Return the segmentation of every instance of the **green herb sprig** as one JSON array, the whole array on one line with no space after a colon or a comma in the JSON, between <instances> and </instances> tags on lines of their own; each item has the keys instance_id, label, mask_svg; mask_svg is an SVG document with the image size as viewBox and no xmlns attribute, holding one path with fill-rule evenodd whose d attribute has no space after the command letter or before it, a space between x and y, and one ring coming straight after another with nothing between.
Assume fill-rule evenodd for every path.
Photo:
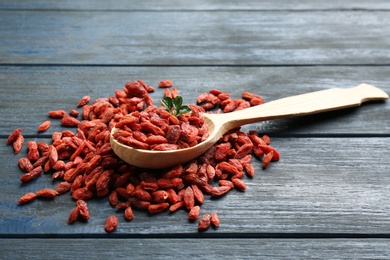
<instances>
[{"instance_id":1,"label":"green herb sprig","mask_svg":"<svg viewBox=\"0 0 390 260\"><path fill-rule=\"evenodd\" d=\"M191 108L189 106L185 105L183 105L183 98L180 96L176 96L174 99L170 97L164 97L160 102L166 109L167 111L173 115L177 116L177 117L183 114L185 114L191 112Z\"/></svg>"}]
</instances>

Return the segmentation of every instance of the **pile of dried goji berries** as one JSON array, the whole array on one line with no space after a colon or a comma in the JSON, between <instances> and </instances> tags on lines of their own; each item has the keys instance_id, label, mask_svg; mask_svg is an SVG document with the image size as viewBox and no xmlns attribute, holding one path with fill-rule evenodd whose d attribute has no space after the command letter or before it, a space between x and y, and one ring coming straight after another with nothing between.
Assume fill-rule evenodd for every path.
<instances>
[{"instance_id":1,"label":"pile of dried goji berries","mask_svg":"<svg viewBox=\"0 0 390 260\"><path fill-rule=\"evenodd\" d=\"M142 112L136 111L124 116L115 126L118 130L112 135L117 141L129 146L140 149L160 151L169 150L174 150L191 147L205 140L208 136L208 128L203 119L201 112L205 112L202 108L194 105L189 105L192 107L191 112L178 116L170 113L164 108L153 105L148 107Z\"/></svg>"},{"instance_id":2,"label":"pile of dried goji berries","mask_svg":"<svg viewBox=\"0 0 390 260\"><path fill-rule=\"evenodd\" d=\"M115 155L109 141L112 127L125 128L130 133L135 144L148 147L172 143L181 147L187 147L203 140L205 132L200 112L211 113L212 109L217 113L235 111L263 103L263 98L245 91L239 99L230 98L230 94L214 89L199 95L195 104L189 105L191 112L177 117L154 105L149 93L156 90L140 80L127 83L123 90L116 90L114 95L107 98L99 98L91 103L89 96L84 96L77 105L81 109L81 119L78 111L74 108L68 113L63 110L48 111L49 117L61 119L62 126L75 127L77 132L67 130L52 133L52 143L29 141L27 145L27 156L19 158L19 167L25 172L19 180L24 183L32 181L43 173L51 173L52 178L59 181L56 187L43 189L23 195L18 202L22 204L28 203L39 197L53 198L69 191L77 206L69 214L68 223L73 223L79 219L88 220L90 216L87 201L95 197L107 197L112 207L123 211L125 220L129 221L134 218L133 209L148 210L152 215L168 210L172 212L182 209L187 210L189 219L198 221L198 231L219 226L219 219L216 212L200 215L200 208L205 199L205 195L209 197L219 197L233 189L246 190L246 185L243 179L245 175L254 176L254 168L251 162L253 156L262 160L262 167L266 169L270 162L279 160L279 154L270 144L270 138L265 135L260 137L256 131L245 133L237 129L228 132L212 147L201 156L185 164L181 164L159 172L140 169L124 162ZM24 143L22 131L19 127L8 137L7 144L13 145L15 154L20 152ZM178 92L170 80L160 81L159 87L164 89L164 97L178 97ZM103 226L108 233L114 231L118 224L118 218L114 215L110 215ZM38 132L43 132L49 129L51 121L47 120L38 127Z\"/></svg>"}]
</instances>

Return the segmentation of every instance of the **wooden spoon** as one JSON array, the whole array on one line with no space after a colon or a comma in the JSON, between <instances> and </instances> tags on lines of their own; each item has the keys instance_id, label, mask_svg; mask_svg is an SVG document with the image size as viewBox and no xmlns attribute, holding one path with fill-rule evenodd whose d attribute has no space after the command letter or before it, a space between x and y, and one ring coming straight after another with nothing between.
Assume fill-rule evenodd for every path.
<instances>
[{"instance_id":1,"label":"wooden spoon","mask_svg":"<svg viewBox=\"0 0 390 260\"><path fill-rule=\"evenodd\" d=\"M143 168L165 168L189 161L201 155L217 142L223 134L230 130L243 125L261 121L307 115L341 109L358 106L363 102L378 100L384 100L389 97L385 92L371 85L365 84L361 84L355 87L347 89L341 89L337 88L325 90L284 98L235 112L223 114L203 114L205 121L208 125L210 134L208 139L191 148L169 151L156 151L137 149L127 146L114 139L112 135L118 129L112 128L110 142L115 153L123 160L129 164Z\"/></svg>"}]
</instances>

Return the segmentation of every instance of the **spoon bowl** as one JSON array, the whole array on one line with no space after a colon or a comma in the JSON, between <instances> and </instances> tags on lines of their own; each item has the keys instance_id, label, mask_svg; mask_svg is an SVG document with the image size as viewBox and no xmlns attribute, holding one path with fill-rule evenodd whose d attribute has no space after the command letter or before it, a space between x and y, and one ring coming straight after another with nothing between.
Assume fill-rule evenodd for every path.
<instances>
[{"instance_id":1,"label":"spoon bowl","mask_svg":"<svg viewBox=\"0 0 390 260\"><path fill-rule=\"evenodd\" d=\"M199 156L208 150L213 144L217 142L219 138L217 133L214 134L214 138L211 136L206 140L192 147L184 149L177 150L163 151L158 151L138 149L125 145L119 142L112 136L117 130L116 128L112 128L110 142L112 147L115 153L123 160L130 164L143 168L149 168L153 169L164 168L179 164L184 163ZM209 131L212 129L216 129L213 121L209 119L208 115L205 114L204 117L205 123L209 126ZM180 152L178 155L178 150Z\"/></svg>"},{"instance_id":2,"label":"spoon bowl","mask_svg":"<svg viewBox=\"0 0 390 260\"><path fill-rule=\"evenodd\" d=\"M297 116L301 116L358 106L367 101L384 100L389 97L385 92L371 85L363 83L355 87L346 89L336 88L318 91L284 98L238 111L224 114L203 114L205 123L208 125L209 137L204 141L192 147L183 149L167 151L159 151L136 149L118 142L112 135L118 130L114 127L111 132L110 141L113 150L119 158L132 165L142 168L149 168L154 169L165 168L189 161L199 156L205 152L217 142L223 134L230 130L243 125L262 121Z\"/></svg>"}]
</instances>

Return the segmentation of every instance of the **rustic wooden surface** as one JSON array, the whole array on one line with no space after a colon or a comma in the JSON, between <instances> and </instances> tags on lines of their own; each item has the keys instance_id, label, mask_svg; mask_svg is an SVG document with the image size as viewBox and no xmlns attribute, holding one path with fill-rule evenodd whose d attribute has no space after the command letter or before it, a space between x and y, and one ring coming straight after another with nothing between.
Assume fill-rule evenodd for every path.
<instances>
[{"instance_id":1,"label":"rustic wooden surface","mask_svg":"<svg viewBox=\"0 0 390 260\"><path fill-rule=\"evenodd\" d=\"M390 42L389 38L390 8L388 1L222 1L117 1L113 4L106 1L1 1L0 6L0 183L0 259L125 258L225 258L229 259L248 258L390 258L389 156L390 126L390 102L371 102L357 108L311 116L258 123L244 127L271 135L272 144L281 154L281 160L263 171L260 163L255 163L256 177L247 180L248 189L244 192L234 191L219 199L206 200L201 212L217 211L221 220L220 228L198 234L195 223L188 222L185 210L153 216L136 210L134 220L128 223L103 199L90 201L91 220L67 225L67 216L75 204L67 194L50 201L37 201L25 206L16 205L18 198L26 192L56 185L47 174L26 185L20 185L17 160L26 154L26 148L16 157L11 147L6 145L6 138L17 127L22 127L26 140L49 141L51 132L62 129L55 119L49 132L37 134L36 127L47 118L47 112L54 109L72 110L83 95L90 95L92 99L111 95L128 81L142 79L154 86L162 79L171 78L185 100L194 101L197 95L212 88L222 89L237 97L245 90L260 94L268 101L292 95L335 87L348 88L363 82L375 85L390 94ZM104 219L113 213L121 219L117 231L107 235L103 229ZM152 96L155 101L162 97L162 90L157 90Z\"/></svg>"}]
</instances>

